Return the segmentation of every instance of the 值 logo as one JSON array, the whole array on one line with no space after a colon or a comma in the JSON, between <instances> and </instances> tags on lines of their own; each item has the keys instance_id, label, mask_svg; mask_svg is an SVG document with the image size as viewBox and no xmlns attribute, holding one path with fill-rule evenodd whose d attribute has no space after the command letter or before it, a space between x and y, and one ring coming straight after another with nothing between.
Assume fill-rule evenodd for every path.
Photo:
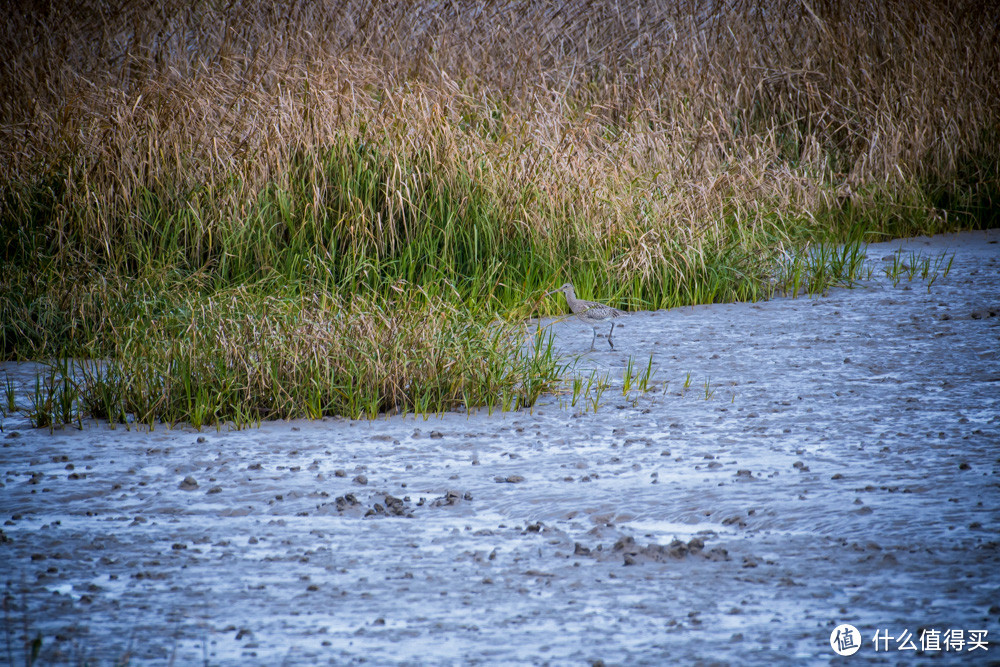
<instances>
[{"instance_id":1,"label":"\u503c logo","mask_svg":"<svg viewBox=\"0 0 1000 667\"><path fill-rule=\"evenodd\" d=\"M845 656L853 655L861 647L861 635L857 628L849 624L840 624L831 632L830 639L830 644L833 649L838 655Z\"/></svg>"}]
</instances>

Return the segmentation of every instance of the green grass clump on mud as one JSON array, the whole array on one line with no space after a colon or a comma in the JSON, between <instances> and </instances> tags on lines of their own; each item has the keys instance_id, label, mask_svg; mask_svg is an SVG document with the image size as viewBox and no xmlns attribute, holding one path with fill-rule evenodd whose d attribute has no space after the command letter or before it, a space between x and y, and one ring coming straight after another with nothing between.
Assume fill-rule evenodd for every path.
<instances>
[{"instance_id":1,"label":"green grass clump on mud","mask_svg":"<svg viewBox=\"0 0 1000 667\"><path fill-rule=\"evenodd\" d=\"M559 308L541 293L571 279L580 295L632 310L769 297L777 292L821 291L856 276L860 244L867 240L997 224L1000 187L1000 49L996 26L982 22L976 3L800 3L770 0L732 6L723 16L702 16L687 8L591 1L560 9L531 4L499 8L415 4L291 3L277 20L270 8L173 1L157 6L20 7L0 35L0 133L4 147L0 180L0 359L100 358L74 398L92 415L202 424L328 414L371 416L393 409L430 413L456 406L527 406L559 376L550 348L536 340L536 354L525 356L520 319Z\"/></svg>"},{"instance_id":2,"label":"green grass clump on mud","mask_svg":"<svg viewBox=\"0 0 1000 667\"><path fill-rule=\"evenodd\" d=\"M370 419L387 412L428 414L447 409L498 406L508 409L533 405L539 394L557 380L560 371L548 340L536 336L534 349L521 350L521 341L507 325L494 326L468 317L452 305L415 292L385 303L378 300L332 303L337 298L319 294L310 299L271 296L254 298L241 288L205 299L181 301L170 316L158 318L152 326L142 317L120 336L121 346L107 363L84 363L80 393L87 414L122 422L129 416L152 427L157 420L190 422L196 427L230 421L240 425L267 419L335 414Z\"/></svg>"}]
</instances>

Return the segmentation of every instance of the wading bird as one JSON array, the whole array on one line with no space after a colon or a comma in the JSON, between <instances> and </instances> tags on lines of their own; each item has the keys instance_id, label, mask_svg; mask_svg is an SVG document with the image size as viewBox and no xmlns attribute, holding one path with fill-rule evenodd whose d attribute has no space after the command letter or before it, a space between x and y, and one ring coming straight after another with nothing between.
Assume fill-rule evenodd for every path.
<instances>
[{"instance_id":1,"label":"wading bird","mask_svg":"<svg viewBox=\"0 0 1000 667\"><path fill-rule=\"evenodd\" d=\"M625 312L603 304L577 299L575 295L574 288L571 283L567 283L558 288L546 293L546 296L559 292L563 293L570 308L577 318L593 327L594 331L591 348L593 351L596 340L597 327L600 323L627 315ZM614 348L612 337L615 324L612 320L608 341L612 351Z\"/></svg>"}]
</instances>

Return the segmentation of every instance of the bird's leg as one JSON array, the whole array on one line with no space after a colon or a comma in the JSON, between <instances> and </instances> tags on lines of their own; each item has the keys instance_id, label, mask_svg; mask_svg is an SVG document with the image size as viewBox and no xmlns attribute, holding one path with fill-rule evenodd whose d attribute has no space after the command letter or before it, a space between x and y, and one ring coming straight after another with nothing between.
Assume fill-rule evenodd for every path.
<instances>
[{"instance_id":1,"label":"bird's leg","mask_svg":"<svg viewBox=\"0 0 1000 667\"><path fill-rule=\"evenodd\" d=\"M612 322L611 327L611 329L609 333L608 340L610 346L613 351L614 347L612 339L613 332L615 324L616 323Z\"/></svg>"},{"instance_id":2,"label":"bird's leg","mask_svg":"<svg viewBox=\"0 0 1000 667\"><path fill-rule=\"evenodd\" d=\"M592 344L590 350L594 350L595 345L596 341L596 327L593 327L593 331Z\"/></svg>"}]
</instances>

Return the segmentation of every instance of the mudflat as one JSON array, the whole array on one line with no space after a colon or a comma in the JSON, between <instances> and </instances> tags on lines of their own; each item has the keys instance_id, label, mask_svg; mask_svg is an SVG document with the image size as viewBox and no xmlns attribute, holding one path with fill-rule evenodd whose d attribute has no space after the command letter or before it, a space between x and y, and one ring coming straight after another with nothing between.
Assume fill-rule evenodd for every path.
<instances>
[{"instance_id":1,"label":"mudflat","mask_svg":"<svg viewBox=\"0 0 1000 667\"><path fill-rule=\"evenodd\" d=\"M610 384L597 403L565 393L544 397L532 410L377 419L275 422L244 430L138 429L93 422L49 433L8 415L0 439L0 546L5 602L3 658L19 664L40 637L40 663L232 664L683 663L795 664L832 658L830 631L843 622L858 627L867 658L914 659L921 634L930 629L986 638L989 652L968 641L919 655L967 664L995 657L1000 626L1000 229L873 244L866 251L872 275L860 285L815 296L636 313L617 321L614 351L601 338L589 353L590 328L572 319L546 323L582 378L607 374ZM622 392L622 377L629 359L643 368L651 357L655 372L645 391ZM0 363L26 401L36 365Z\"/></svg>"}]
</instances>

